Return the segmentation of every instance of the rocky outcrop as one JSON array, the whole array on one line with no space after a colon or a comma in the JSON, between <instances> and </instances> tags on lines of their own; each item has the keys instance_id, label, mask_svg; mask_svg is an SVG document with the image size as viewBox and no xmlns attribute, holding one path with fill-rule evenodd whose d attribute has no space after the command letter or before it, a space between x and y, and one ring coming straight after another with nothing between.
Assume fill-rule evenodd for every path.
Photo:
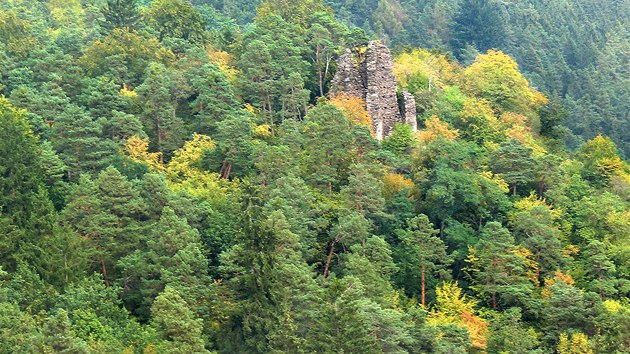
<instances>
[{"instance_id":1,"label":"rocky outcrop","mask_svg":"<svg viewBox=\"0 0 630 354\"><path fill-rule=\"evenodd\" d=\"M397 81L393 72L393 63L390 51L381 41L370 41L362 58L348 49L337 59L337 71L331 83L331 92L334 94L342 92L348 95L362 98L373 123L372 129L377 139L381 140L390 134L395 124L399 122L406 122L411 125L415 132L417 128L415 100L409 92L403 93L403 102L399 104L397 96Z\"/></svg>"}]
</instances>

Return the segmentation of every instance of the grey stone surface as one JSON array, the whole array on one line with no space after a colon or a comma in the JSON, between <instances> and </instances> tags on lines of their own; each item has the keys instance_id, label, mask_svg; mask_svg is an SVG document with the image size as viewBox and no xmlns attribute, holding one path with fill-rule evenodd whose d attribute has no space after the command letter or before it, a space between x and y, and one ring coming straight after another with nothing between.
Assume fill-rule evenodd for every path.
<instances>
[{"instance_id":1,"label":"grey stone surface","mask_svg":"<svg viewBox=\"0 0 630 354\"><path fill-rule=\"evenodd\" d=\"M347 95L365 99L366 89L364 85L364 80L360 72L360 64L355 56L350 49L345 49L344 53L337 59L337 70L331 84L331 93L336 94L343 92Z\"/></svg>"},{"instance_id":2,"label":"grey stone surface","mask_svg":"<svg viewBox=\"0 0 630 354\"><path fill-rule=\"evenodd\" d=\"M373 120L373 128L379 140L389 135L395 123L400 122L401 118L397 99L396 90L397 81L393 73L393 63L390 51L386 46L379 41L370 41L367 48L365 61L367 85L366 98L366 108Z\"/></svg>"},{"instance_id":3,"label":"grey stone surface","mask_svg":"<svg viewBox=\"0 0 630 354\"><path fill-rule=\"evenodd\" d=\"M405 89L404 89L402 93L403 103L402 108L402 112L404 120L406 124L410 125L414 133L417 132L417 111L415 97Z\"/></svg>"},{"instance_id":4,"label":"grey stone surface","mask_svg":"<svg viewBox=\"0 0 630 354\"><path fill-rule=\"evenodd\" d=\"M331 84L331 93L336 94L343 92L348 95L362 98L365 102L367 111L373 122L373 131L378 139L381 140L390 134L395 124L401 122L405 122L411 125L415 132L417 128L415 98L408 91L403 92L403 103L399 105L397 94L397 81L393 72L393 63L390 51L381 41L370 41L365 51L363 58L359 57L348 48L337 60L337 70Z\"/></svg>"}]
</instances>

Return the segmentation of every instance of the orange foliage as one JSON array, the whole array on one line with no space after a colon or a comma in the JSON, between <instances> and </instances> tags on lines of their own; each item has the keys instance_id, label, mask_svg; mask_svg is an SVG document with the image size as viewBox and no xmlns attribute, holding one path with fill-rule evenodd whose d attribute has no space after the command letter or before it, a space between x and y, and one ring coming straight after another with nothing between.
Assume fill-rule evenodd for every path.
<instances>
[{"instance_id":1,"label":"orange foliage","mask_svg":"<svg viewBox=\"0 0 630 354\"><path fill-rule=\"evenodd\" d=\"M454 324L465 327L468 329L473 348L484 349L487 347L487 321L475 314L474 306L478 303L472 299L469 299L462 291L456 283L452 282L444 282L441 287L436 288L437 299L434 308L430 313L427 319L429 324L436 326L447 324Z\"/></svg>"},{"instance_id":2,"label":"orange foliage","mask_svg":"<svg viewBox=\"0 0 630 354\"><path fill-rule=\"evenodd\" d=\"M575 283L574 279L569 274L565 274L558 270L556 270L553 278L545 278L545 286L541 293L543 298L550 298L553 294L551 287L559 281L571 286L573 286Z\"/></svg>"},{"instance_id":3,"label":"orange foliage","mask_svg":"<svg viewBox=\"0 0 630 354\"><path fill-rule=\"evenodd\" d=\"M463 325L467 327L472 344L472 348L483 349L487 348L487 338L488 326L487 321L475 315L469 311L463 311L460 315L461 320Z\"/></svg>"},{"instance_id":4,"label":"orange foliage","mask_svg":"<svg viewBox=\"0 0 630 354\"><path fill-rule=\"evenodd\" d=\"M334 106L345 114L346 118L354 124L365 125L371 129L372 125L372 121L365 107L365 101L361 98L347 95L343 93L334 96L329 99L328 103Z\"/></svg>"},{"instance_id":5,"label":"orange foliage","mask_svg":"<svg viewBox=\"0 0 630 354\"><path fill-rule=\"evenodd\" d=\"M455 140L459 135L459 131L456 129L450 129L448 122L444 122L440 121L438 117L435 115L425 121L426 128L417 132L416 137L420 143L425 145L430 143L441 138L451 141Z\"/></svg>"}]
</instances>

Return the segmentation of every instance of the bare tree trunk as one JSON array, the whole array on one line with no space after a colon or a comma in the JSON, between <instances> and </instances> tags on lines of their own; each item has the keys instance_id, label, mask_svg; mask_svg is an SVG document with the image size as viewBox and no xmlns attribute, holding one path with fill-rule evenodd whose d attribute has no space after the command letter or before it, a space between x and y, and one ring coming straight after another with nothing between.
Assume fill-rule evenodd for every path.
<instances>
[{"instance_id":1,"label":"bare tree trunk","mask_svg":"<svg viewBox=\"0 0 630 354\"><path fill-rule=\"evenodd\" d=\"M321 65L321 61L320 54L321 50L319 45L317 45L316 50L316 62L318 74L319 84L320 93L320 97L324 97L323 90L323 75Z\"/></svg>"},{"instance_id":2,"label":"bare tree trunk","mask_svg":"<svg viewBox=\"0 0 630 354\"><path fill-rule=\"evenodd\" d=\"M326 279L328 274L328 272L332 257L333 257L335 245L337 241L336 237L332 242L331 245L329 253L325 267L324 274L324 279Z\"/></svg>"}]
</instances>

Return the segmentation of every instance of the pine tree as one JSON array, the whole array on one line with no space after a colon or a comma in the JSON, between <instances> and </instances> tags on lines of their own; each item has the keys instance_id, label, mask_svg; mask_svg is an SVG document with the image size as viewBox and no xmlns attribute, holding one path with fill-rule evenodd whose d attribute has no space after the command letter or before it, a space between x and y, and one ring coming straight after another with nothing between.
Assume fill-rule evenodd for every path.
<instances>
[{"instance_id":1,"label":"pine tree","mask_svg":"<svg viewBox=\"0 0 630 354\"><path fill-rule=\"evenodd\" d=\"M202 338L202 320L196 317L190 309L188 304L184 300L179 292L171 287L167 287L156 299L151 308L152 318L151 324L158 332L163 341L158 345L159 349L169 352L192 353L208 353L204 346L204 342Z\"/></svg>"},{"instance_id":2,"label":"pine tree","mask_svg":"<svg viewBox=\"0 0 630 354\"><path fill-rule=\"evenodd\" d=\"M491 165L493 171L501 176L505 181L511 185L514 197L517 193L517 186L532 182L534 177L534 161L531 156L532 149L524 145L519 141L515 139L511 139L502 143L498 149L493 153Z\"/></svg>"},{"instance_id":3,"label":"pine tree","mask_svg":"<svg viewBox=\"0 0 630 354\"><path fill-rule=\"evenodd\" d=\"M493 309L498 309L500 304L511 305L525 304L532 293L532 285L526 275L525 262L515 251L514 239L509 231L496 222L489 222L484 227L474 253L469 254L469 261L475 283L473 288L489 301Z\"/></svg>"},{"instance_id":4,"label":"pine tree","mask_svg":"<svg viewBox=\"0 0 630 354\"><path fill-rule=\"evenodd\" d=\"M435 230L426 215L421 214L407 221L407 229L396 229L396 235L400 243L397 248L396 257L401 270L399 278L401 282L407 283L410 276L417 277L417 269L420 269L420 284L421 306L426 307L426 277L432 278L436 277L443 280L448 280L448 274L446 270L451 261L446 251L446 246L438 236L439 230ZM409 287L412 289L416 287Z\"/></svg>"},{"instance_id":5,"label":"pine tree","mask_svg":"<svg viewBox=\"0 0 630 354\"><path fill-rule=\"evenodd\" d=\"M55 148L68 168L67 174L69 179L74 181L78 180L81 173L95 174L108 164L108 160L114 154L115 150L108 140L102 138L102 124L92 119L88 113L80 107L71 105L55 120L51 139Z\"/></svg>"},{"instance_id":6,"label":"pine tree","mask_svg":"<svg viewBox=\"0 0 630 354\"><path fill-rule=\"evenodd\" d=\"M111 32L115 28L121 28L125 27L132 30L136 29L138 23L141 17L137 7L136 0L108 0L105 6L101 10L105 20L102 26Z\"/></svg>"},{"instance_id":7,"label":"pine tree","mask_svg":"<svg viewBox=\"0 0 630 354\"><path fill-rule=\"evenodd\" d=\"M173 91L174 85L167 68L163 65L153 63L147 68L145 81L136 90L142 106L143 111L141 117L144 126L150 140L151 146L154 150L162 153L162 156L168 155L182 145L184 133L182 120L176 114L176 103Z\"/></svg>"},{"instance_id":8,"label":"pine tree","mask_svg":"<svg viewBox=\"0 0 630 354\"><path fill-rule=\"evenodd\" d=\"M38 146L37 139L29 127L25 117L25 111L15 109L5 98L0 98L0 154L2 163L0 163L0 212L11 219L14 225L21 228L26 227L32 221L31 216L35 211L38 195L38 191L43 185L43 175L40 165L39 155L41 150Z\"/></svg>"}]
</instances>

